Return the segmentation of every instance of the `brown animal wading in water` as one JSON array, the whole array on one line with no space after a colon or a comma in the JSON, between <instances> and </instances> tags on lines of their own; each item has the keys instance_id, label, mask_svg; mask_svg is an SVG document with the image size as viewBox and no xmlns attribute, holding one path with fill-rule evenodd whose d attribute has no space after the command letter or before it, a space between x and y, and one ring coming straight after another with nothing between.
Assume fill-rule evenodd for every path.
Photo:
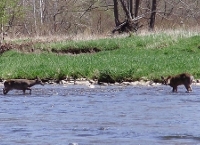
<instances>
[{"instance_id":1,"label":"brown animal wading in water","mask_svg":"<svg viewBox=\"0 0 200 145\"><path fill-rule=\"evenodd\" d=\"M171 86L173 88L172 92L177 92L177 86L182 85L184 85L187 90L187 92L191 92L192 90L191 85L193 81L194 77L191 75L187 73L181 73L183 74L179 74L175 76L169 76L166 78L162 77L164 76L161 77L163 81L163 84Z\"/></svg>"},{"instance_id":2,"label":"brown animal wading in water","mask_svg":"<svg viewBox=\"0 0 200 145\"><path fill-rule=\"evenodd\" d=\"M9 91L14 89L19 90L23 90L24 95L25 93L25 91L28 90L30 91L29 93L31 94L31 87L37 84L44 85L44 84L41 80L41 79L37 77L38 78L34 80L22 79L14 79L6 80L4 83L4 85L3 94L7 94Z\"/></svg>"}]
</instances>

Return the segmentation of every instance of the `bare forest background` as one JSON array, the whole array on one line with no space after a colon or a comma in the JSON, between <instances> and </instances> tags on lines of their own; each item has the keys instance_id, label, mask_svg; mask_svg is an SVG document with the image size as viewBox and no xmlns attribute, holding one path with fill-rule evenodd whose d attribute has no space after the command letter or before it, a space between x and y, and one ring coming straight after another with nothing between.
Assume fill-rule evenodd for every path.
<instances>
[{"instance_id":1,"label":"bare forest background","mask_svg":"<svg viewBox=\"0 0 200 145\"><path fill-rule=\"evenodd\" d=\"M135 32L143 30L153 31L157 29L161 30L182 28L185 29L189 29L198 28L200 21L200 0L1 0L0 4L1 34L7 34L11 37L30 36L38 36L61 35L94 34L96 35L101 34L129 32Z\"/></svg>"}]
</instances>

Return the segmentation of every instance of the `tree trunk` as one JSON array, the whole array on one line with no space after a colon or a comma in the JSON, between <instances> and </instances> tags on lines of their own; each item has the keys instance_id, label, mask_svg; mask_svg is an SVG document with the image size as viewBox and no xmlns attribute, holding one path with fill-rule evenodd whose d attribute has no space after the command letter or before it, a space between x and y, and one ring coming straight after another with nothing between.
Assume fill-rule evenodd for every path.
<instances>
[{"instance_id":1,"label":"tree trunk","mask_svg":"<svg viewBox=\"0 0 200 145\"><path fill-rule=\"evenodd\" d=\"M129 9L131 14L132 19L134 17L133 10L133 0L130 0L130 4L129 8L131 9Z\"/></svg>"},{"instance_id":2,"label":"tree trunk","mask_svg":"<svg viewBox=\"0 0 200 145\"><path fill-rule=\"evenodd\" d=\"M34 19L35 31L38 36L37 29L37 22L36 9L36 1L34 0L32 0L33 6L33 15Z\"/></svg>"},{"instance_id":3,"label":"tree trunk","mask_svg":"<svg viewBox=\"0 0 200 145\"><path fill-rule=\"evenodd\" d=\"M42 0L40 0L40 22L42 26L43 24L43 13L44 1Z\"/></svg>"},{"instance_id":4,"label":"tree trunk","mask_svg":"<svg viewBox=\"0 0 200 145\"><path fill-rule=\"evenodd\" d=\"M120 23L119 19L118 6L118 1L117 0L113 0L114 4L114 13L115 23L117 27Z\"/></svg>"},{"instance_id":5,"label":"tree trunk","mask_svg":"<svg viewBox=\"0 0 200 145\"><path fill-rule=\"evenodd\" d=\"M120 0L122 7L126 15L127 19L132 19L130 10L128 8L127 4L122 0Z\"/></svg>"},{"instance_id":6,"label":"tree trunk","mask_svg":"<svg viewBox=\"0 0 200 145\"><path fill-rule=\"evenodd\" d=\"M134 16L135 18L138 17L139 10L140 0L135 0L135 12ZM137 20L135 23L136 27L139 27L139 22Z\"/></svg>"},{"instance_id":7,"label":"tree trunk","mask_svg":"<svg viewBox=\"0 0 200 145\"><path fill-rule=\"evenodd\" d=\"M140 0L135 0L135 17L139 16L138 15L139 10Z\"/></svg>"},{"instance_id":8,"label":"tree trunk","mask_svg":"<svg viewBox=\"0 0 200 145\"><path fill-rule=\"evenodd\" d=\"M157 0L152 0L152 4L151 13L149 26L149 30L152 31L154 30L155 21L156 13L157 3L156 5Z\"/></svg>"},{"instance_id":9,"label":"tree trunk","mask_svg":"<svg viewBox=\"0 0 200 145\"><path fill-rule=\"evenodd\" d=\"M136 10L135 9L136 14L134 16L133 11L133 0L119 0L121 4L123 10L125 14L125 19L124 21L120 23L119 18L118 8L118 4L117 0L114 0L114 12L116 28L111 32L115 33L117 30L119 33L124 32L135 32L142 26L139 26L138 21L138 20L142 18L143 17L134 17L138 15L139 7L140 0L136 0L136 8L135 6Z\"/></svg>"}]
</instances>

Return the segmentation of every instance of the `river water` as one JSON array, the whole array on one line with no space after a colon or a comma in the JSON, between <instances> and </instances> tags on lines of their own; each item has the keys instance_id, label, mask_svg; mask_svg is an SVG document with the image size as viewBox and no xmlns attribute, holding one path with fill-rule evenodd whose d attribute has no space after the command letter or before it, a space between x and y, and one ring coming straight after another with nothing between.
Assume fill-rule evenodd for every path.
<instances>
[{"instance_id":1,"label":"river water","mask_svg":"<svg viewBox=\"0 0 200 145\"><path fill-rule=\"evenodd\" d=\"M0 144L3 145L52 145L68 145L72 144L77 145L176 145L189 145L200 144L200 87L193 86L193 93L185 93L185 88L179 87L178 93L172 93L170 87L162 85L158 86L96 86L93 89L83 85L70 85L66 86L60 85L45 85L44 87L35 85L32 89L32 94L23 95L22 91L11 91L6 95L0 94Z\"/></svg>"}]
</instances>

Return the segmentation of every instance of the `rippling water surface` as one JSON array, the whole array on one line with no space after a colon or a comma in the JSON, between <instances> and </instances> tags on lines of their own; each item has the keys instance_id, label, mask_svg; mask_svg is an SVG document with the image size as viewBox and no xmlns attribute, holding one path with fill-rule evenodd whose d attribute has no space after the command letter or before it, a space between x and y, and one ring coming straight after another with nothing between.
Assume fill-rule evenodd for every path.
<instances>
[{"instance_id":1,"label":"rippling water surface","mask_svg":"<svg viewBox=\"0 0 200 145\"><path fill-rule=\"evenodd\" d=\"M23 95L22 91L12 91L5 95L0 94L0 139L1 145L16 145L21 144L36 145L40 144L45 145L67 145L71 143L75 143L79 145L134 145L175 145L190 144L192 145L200 143L200 87L193 85L193 93L185 93L184 87L179 87L178 93L171 93L171 88L167 86L136 86L95 86L95 88L90 88L86 86L76 85L65 86L59 85L47 85L43 87L37 86L33 87L32 95Z\"/></svg>"}]
</instances>

